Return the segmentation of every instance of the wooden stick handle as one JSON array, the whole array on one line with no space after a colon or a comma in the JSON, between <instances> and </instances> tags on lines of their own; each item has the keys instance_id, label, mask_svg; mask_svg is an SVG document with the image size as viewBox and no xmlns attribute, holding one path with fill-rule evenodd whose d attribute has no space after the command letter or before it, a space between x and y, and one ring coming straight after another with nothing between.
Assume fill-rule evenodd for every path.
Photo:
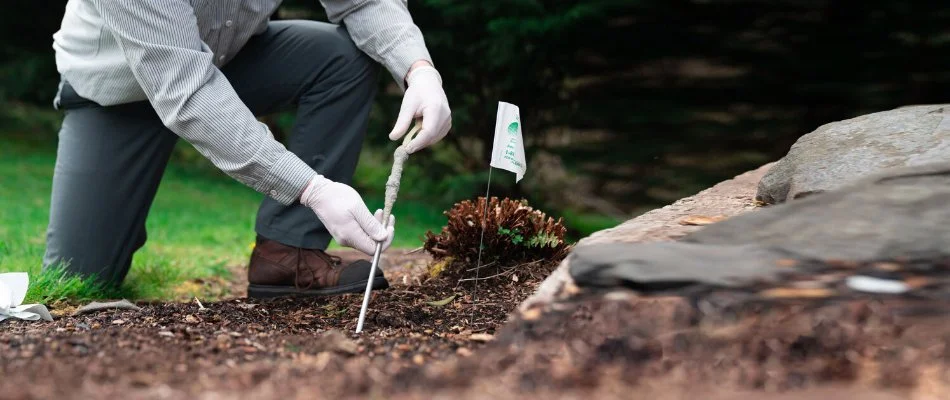
<instances>
[{"instance_id":1,"label":"wooden stick handle","mask_svg":"<svg viewBox=\"0 0 950 400\"><path fill-rule=\"evenodd\" d=\"M408 154L405 149L406 145L410 142L421 129L422 126L421 119L416 119L415 124L404 137L403 142L394 152L394 161L390 176L386 184L384 205L383 214L383 221L384 225L388 224L389 218L398 193L402 171L405 162L408 157Z\"/></svg>"}]
</instances>

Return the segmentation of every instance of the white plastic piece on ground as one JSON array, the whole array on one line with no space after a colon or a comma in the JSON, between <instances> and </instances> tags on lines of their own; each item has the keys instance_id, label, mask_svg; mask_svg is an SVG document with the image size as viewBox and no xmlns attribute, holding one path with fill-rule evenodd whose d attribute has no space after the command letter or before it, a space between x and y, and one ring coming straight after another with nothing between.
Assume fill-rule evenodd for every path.
<instances>
[{"instance_id":1,"label":"white plastic piece on ground","mask_svg":"<svg viewBox=\"0 0 950 400\"><path fill-rule=\"evenodd\" d=\"M897 280L892 280L856 275L847 278L846 283L849 288L858 291L875 293L898 294L906 292L910 289L904 282Z\"/></svg>"},{"instance_id":2,"label":"white plastic piece on ground","mask_svg":"<svg viewBox=\"0 0 950 400\"><path fill-rule=\"evenodd\" d=\"M12 273L4 273L0 274L0 321L10 318L14 318L32 321L40 320L53 321L52 317L47 308L41 304L21 304L25 298L29 283L29 278L27 273L23 272L16 272Z\"/></svg>"}]
</instances>

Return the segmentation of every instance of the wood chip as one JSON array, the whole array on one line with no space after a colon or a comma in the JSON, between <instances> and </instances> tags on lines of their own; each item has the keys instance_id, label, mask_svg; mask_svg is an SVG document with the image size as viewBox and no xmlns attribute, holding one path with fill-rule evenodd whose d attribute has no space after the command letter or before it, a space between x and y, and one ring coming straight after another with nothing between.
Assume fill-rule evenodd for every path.
<instances>
[{"instance_id":1,"label":"wood chip","mask_svg":"<svg viewBox=\"0 0 950 400\"><path fill-rule=\"evenodd\" d=\"M420 354L415 354L417 355L413 356L413 363L415 363L417 365L422 365L424 362L424 357Z\"/></svg>"},{"instance_id":2,"label":"wood chip","mask_svg":"<svg viewBox=\"0 0 950 400\"><path fill-rule=\"evenodd\" d=\"M198 318L193 315L189 314L184 319L186 323L194 324L199 322Z\"/></svg>"},{"instance_id":3,"label":"wood chip","mask_svg":"<svg viewBox=\"0 0 950 400\"><path fill-rule=\"evenodd\" d=\"M463 347L461 347L456 350L456 353L460 356L464 357L468 357L472 355L472 351L467 348Z\"/></svg>"},{"instance_id":4,"label":"wood chip","mask_svg":"<svg viewBox=\"0 0 950 400\"><path fill-rule=\"evenodd\" d=\"M772 288L759 293L760 296L768 298L823 298L832 296L834 293L832 290L824 288Z\"/></svg>"},{"instance_id":5,"label":"wood chip","mask_svg":"<svg viewBox=\"0 0 950 400\"><path fill-rule=\"evenodd\" d=\"M696 215L690 215L680 220L679 223L682 225L688 225L699 226L708 225L725 220L727 217L723 215L710 216Z\"/></svg>"},{"instance_id":6,"label":"wood chip","mask_svg":"<svg viewBox=\"0 0 950 400\"><path fill-rule=\"evenodd\" d=\"M158 334L160 336L170 337L174 337L174 333L173 333L169 331L159 331Z\"/></svg>"},{"instance_id":7,"label":"wood chip","mask_svg":"<svg viewBox=\"0 0 950 400\"><path fill-rule=\"evenodd\" d=\"M480 342L487 342L493 340L493 335L484 333L475 333L470 336L469 337L470 340Z\"/></svg>"},{"instance_id":8,"label":"wood chip","mask_svg":"<svg viewBox=\"0 0 950 400\"><path fill-rule=\"evenodd\" d=\"M114 325L121 325L125 323L125 321L121 319L115 319L117 320L113 320L112 323Z\"/></svg>"}]
</instances>

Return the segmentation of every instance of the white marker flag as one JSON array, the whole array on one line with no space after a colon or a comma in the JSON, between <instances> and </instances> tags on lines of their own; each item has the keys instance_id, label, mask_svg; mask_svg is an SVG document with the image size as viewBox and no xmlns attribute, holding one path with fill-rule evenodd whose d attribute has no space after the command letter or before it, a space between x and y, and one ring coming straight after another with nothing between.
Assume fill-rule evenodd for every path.
<instances>
[{"instance_id":1,"label":"white marker flag","mask_svg":"<svg viewBox=\"0 0 950 400\"><path fill-rule=\"evenodd\" d=\"M526 170L526 162L524 150L520 117L520 112L518 106L504 102L499 102L490 166L516 173L516 183L522 179Z\"/></svg>"}]
</instances>

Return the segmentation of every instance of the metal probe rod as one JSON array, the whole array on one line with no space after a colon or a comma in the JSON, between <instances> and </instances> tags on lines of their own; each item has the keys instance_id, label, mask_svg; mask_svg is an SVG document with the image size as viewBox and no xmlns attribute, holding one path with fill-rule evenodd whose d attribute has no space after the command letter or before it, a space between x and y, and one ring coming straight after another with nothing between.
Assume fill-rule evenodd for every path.
<instances>
[{"instance_id":1,"label":"metal probe rod","mask_svg":"<svg viewBox=\"0 0 950 400\"><path fill-rule=\"evenodd\" d=\"M381 242L377 242L368 281L365 290L360 313L356 330L356 334L362 331L371 291L376 269L381 255L381 248L382 244Z\"/></svg>"}]
</instances>

